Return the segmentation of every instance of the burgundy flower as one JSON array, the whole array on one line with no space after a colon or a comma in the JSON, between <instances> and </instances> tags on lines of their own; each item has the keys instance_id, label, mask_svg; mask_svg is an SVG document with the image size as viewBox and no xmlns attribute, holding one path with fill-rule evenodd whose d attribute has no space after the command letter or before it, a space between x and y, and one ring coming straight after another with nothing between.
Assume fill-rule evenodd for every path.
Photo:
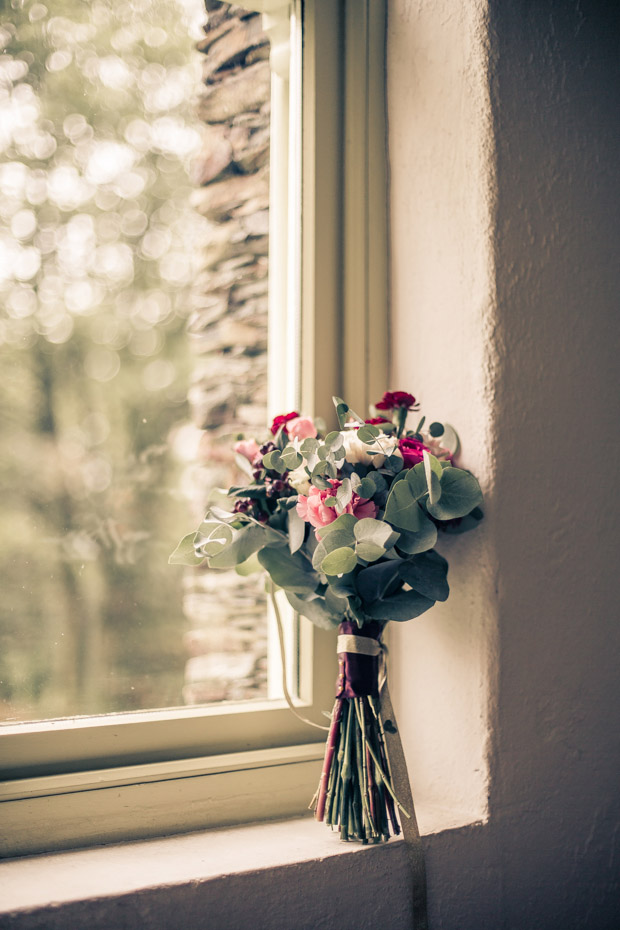
<instances>
[{"instance_id":1,"label":"burgundy flower","mask_svg":"<svg viewBox=\"0 0 620 930\"><path fill-rule=\"evenodd\" d=\"M283 415L279 415L274 418L270 428L273 435L276 435L281 426L283 430L284 435L288 436L288 432L285 424L292 420L297 419L300 415L298 411L294 411Z\"/></svg>"},{"instance_id":2,"label":"burgundy flower","mask_svg":"<svg viewBox=\"0 0 620 930\"><path fill-rule=\"evenodd\" d=\"M401 438L398 443L400 451L403 457L405 468L410 468L423 461L423 451L429 451L425 445L419 440L411 438Z\"/></svg>"},{"instance_id":3,"label":"burgundy flower","mask_svg":"<svg viewBox=\"0 0 620 930\"><path fill-rule=\"evenodd\" d=\"M391 410L403 407L409 410L413 410L417 406L415 397L409 393L402 391L397 391L393 392L385 392L381 401L375 404L376 409L383 410Z\"/></svg>"},{"instance_id":4,"label":"burgundy flower","mask_svg":"<svg viewBox=\"0 0 620 930\"><path fill-rule=\"evenodd\" d=\"M379 426L385 424L389 424L392 422L384 417L378 416L380 417L375 417L367 419L363 422L368 425L374 425Z\"/></svg>"}]
</instances>

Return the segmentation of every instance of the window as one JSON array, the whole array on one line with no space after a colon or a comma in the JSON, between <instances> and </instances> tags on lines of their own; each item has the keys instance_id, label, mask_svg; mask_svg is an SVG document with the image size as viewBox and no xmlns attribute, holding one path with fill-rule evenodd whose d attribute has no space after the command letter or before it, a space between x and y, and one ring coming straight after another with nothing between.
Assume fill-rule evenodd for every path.
<instances>
[{"instance_id":1,"label":"window","mask_svg":"<svg viewBox=\"0 0 620 930\"><path fill-rule=\"evenodd\" d=\"M304 411L329 413L332 393L340 393L362 407L385 387L387 360L385 181L382 64L385 5L377 0L308 0L288 6L269 0L246 0L246 6L262 11L272 38L272 132L278 140L272 163L270 330L285 358L292 359L300 346L301 365L282 370L282 381L271 386L272 406L298 398ZM301 813L306 808L320 771L324 734L299 722L281 701L243 705L206 706L2 727L0 737L4 783L0 785L5 855L109 841L197 829L204 826ZM299 698L304 714L323 723L322 712L331 706L335 664L333 637L300 622ZM297 302L302 307L299 327L289 311Z\"/></svg>"}]
</instances>

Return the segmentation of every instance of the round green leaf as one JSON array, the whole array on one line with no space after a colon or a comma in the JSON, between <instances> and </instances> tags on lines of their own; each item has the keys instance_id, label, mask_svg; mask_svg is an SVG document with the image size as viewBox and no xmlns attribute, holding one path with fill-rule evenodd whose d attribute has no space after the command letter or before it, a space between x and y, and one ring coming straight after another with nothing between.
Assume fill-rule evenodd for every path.
<instances>
[{"instance_id":1,"label":"round green leaf","mask_svg":"<svg viewBox=\"0 0 620 930\"><path fill-rule=\"evenodd\" d=\"M441 496L438 502L428 505L427 509L431 515L440 520L449 520L465 516L482 502L482 493L477 479L469 472L452 466L448 466L442 470L441 487Z\"/></svg>"},{"instance_id":2,"label":"round green leaf","mask_svg":"<svg viewBox=\"0 0 620 930\"><path fill-rule=\"evenodd\" d=\"M335 549L324 557L321 566L321 570L327 574L332 575L341 575L353 571L357 563L357 559L354 549L345 546Z\"/></svg>"}]
</instances>

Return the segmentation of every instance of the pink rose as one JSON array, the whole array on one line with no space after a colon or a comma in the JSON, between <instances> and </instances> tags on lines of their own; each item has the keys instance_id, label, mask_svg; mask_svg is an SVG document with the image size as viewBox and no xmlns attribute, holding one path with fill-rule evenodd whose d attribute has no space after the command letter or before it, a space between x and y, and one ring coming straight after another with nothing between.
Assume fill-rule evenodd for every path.
<instances>
[{"instance_id":1,"label":"pink rose","mask_svg":"<svg viewBox=\"0 0 620 930\"><path fill-rule=\"evenodd\" d=\"M425 445L420 441L412 438L401 438L398 444L399 450L404 458L404 468L410 468L423 461L423 451L429 451Z\"/></svg>"},{"instance_id":2,"label":"pink rose","mask_svg":"<svg viewBox=\"0 0 620 930\"><path fill-rule=\"evenodd\" d=\"M312 486L308 496L300 495L296 507L297 513L301 518L315 527L315 531L331 523L342 513L354 514L359 520L366 517L375 518L378 507L370 500L362 498L355 493L347 506L339 513L336 508L325 504L326 499L334 498L336 490L340 485L340 481L332 481L332 489L320 489Z\"/></svg>"},{"instance_id":3,"label":"pink rose","mask_svg":"<svg viewBox=\"0 0 620 930\"><path fill-rule=\"evenodd\" d=\"M289 438L301 440L308 438L313 438L317 436L317 430L311 418L303 416L300 416L287 423L288 434Z\"/></svg>"},{"instance_id":4,"label":"pink rose","mask_svg":"<svg viewBox=\"0 0 620 930\"><path fill-rule=\"evenodd\" d=\"M253 438L248 440L241 440L235 443L234 450L235 452L240 454L246 458L249 462L253 462L254 458L260 453L260 448L257 442Z\"/></svg>"}]
</instances>

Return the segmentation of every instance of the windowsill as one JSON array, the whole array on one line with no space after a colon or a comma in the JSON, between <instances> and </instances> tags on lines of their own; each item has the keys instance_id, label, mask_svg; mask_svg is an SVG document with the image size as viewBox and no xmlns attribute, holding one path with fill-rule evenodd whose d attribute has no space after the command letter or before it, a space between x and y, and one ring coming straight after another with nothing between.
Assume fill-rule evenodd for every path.
<instances>
[{"instance_id":1,"label":"windowsill","mask_svg":"<svg viewBox=\"0 0 620 930\"><path fill-rule=\"evenodd\" d=\"M0 884L3 888L0 925L18 930L44 926L49 930L71 926L177 928L232 928L247 926L270 928L317 927L329 915L329 926L388 926L395 930L410 925L410 878L405 846L399 838L374 847L340 842L336 833L308 818L223 828L193 834L9 860L0 863Z\"/></svg>"}]
</instances>

